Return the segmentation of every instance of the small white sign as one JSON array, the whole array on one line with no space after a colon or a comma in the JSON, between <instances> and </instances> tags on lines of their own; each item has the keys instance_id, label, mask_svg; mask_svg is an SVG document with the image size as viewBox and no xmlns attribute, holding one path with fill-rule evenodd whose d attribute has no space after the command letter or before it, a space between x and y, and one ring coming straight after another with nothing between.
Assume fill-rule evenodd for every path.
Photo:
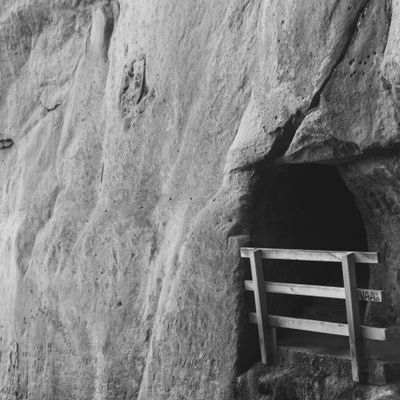
<instances>
[{"instance_id":1,"label":"small white sign","mask_svg":"<svg viewBox=\"0 0 400 400\"><path fill-rule=\"evenodd\" d=\"M378 290L360 289L358 289L359 300L369 302L382 302L382 292Z\"/></svg>"}]
</instances>

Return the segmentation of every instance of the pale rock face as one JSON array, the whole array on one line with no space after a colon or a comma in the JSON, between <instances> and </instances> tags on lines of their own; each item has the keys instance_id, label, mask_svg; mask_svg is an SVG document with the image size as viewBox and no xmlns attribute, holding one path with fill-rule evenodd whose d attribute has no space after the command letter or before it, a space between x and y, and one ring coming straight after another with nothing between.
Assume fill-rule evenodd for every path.
<instances>
[{"instance_id":1,"label":"pale rock face","mask_svg":"<svg viewBox=\"0 0 400 400\"><path fill-rule=\"evenodd\" d=\"M399 6L397 1L271 0L167 1L3 0L0 5L0 139L12 138L14 145L1 151L0 264L1 399L233 399L244 323L242 292L243 269L240 263L238 247L251 243L249 221L255 165L278 162L318 162L338 164L343 178L352 190L363 217L371 250L383 251L385 267L372 273L372 282L388 291L388 301L368 314L370 320L395 325L400 319L399 285L400 177L398 152Z\"/></svg>"}]
</instances>

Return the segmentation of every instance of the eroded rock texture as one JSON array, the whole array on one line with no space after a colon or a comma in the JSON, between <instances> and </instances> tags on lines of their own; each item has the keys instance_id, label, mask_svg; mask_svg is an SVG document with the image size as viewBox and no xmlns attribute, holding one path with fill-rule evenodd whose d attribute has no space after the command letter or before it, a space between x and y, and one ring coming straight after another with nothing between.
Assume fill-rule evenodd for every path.
<instances>
[{"instance_id":1,"label":"eroded rock texture","mask_svg":"<svg viewBox=\"0 0 400 400\"><path fill-rule=\"evenodd\" d=\"M400 325L400 160L399 156L400 4L397 0L119 0L2 0L0 4L0 139L11 139L15 145L0 150L0 275L1 399L232 399L237 376L244 368L239 354L246 351L242 282L245 266L240 263L238 246L251 245L255 181L277 163L323 163L335 165L353 194L361 212L370 249L383 252L384 266L372 271L370 285L387 290L385 303L367 310L367 318L383 325Z\"/></svg>"}]
</instances>

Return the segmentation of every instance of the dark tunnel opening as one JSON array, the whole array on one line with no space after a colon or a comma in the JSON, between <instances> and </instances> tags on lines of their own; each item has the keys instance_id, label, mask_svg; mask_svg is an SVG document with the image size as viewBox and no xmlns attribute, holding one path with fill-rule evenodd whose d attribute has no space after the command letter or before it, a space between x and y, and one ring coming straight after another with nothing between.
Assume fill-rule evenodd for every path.
<instances>
[{"instance_id":1,"label":"dark tunnel opening","mask_svg":"<svg viewBox=\"0 0 400 400\"><path fill-rule=\"evenodd\" d=\"M332 166L317 164L304 164L300 165L284 165L268 167L258 167L255 171L255 179L251 196L249 215L250 247L256 247L320 250L347 250L364 251L368 249L363 221L352 194L348 189L336 168ZM329 263L267 260L263 260L264 274L266 280L270 281L335 286L343 286L341 263ZM279 315L336 322L346 322L345 303L341 300L271 294L268 296L269 312ZM248 324L242 337L239 352L239 369L243 372L260 360L257 329L255 325ZM367 265L356 265L357 287L368 287L369 279L369 269ZM245 292L246 313L254 311L254 300L252 292ZM245 262L245 279L251 279L250 264ZM278 330L278 341L289 331ZM362 319L366 309L360 308Z\"/></svg>"}]
</instances>

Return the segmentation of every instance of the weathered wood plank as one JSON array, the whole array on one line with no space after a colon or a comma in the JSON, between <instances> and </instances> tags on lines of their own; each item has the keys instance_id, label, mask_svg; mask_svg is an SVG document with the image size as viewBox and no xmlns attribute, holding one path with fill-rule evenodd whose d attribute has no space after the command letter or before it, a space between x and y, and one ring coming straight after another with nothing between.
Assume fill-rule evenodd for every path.
<instances>
[{"instance_id":1,"label":"weathered wood plank","mask_svg":"<svg viewBox=\"0 0 400 400\"><path fill-rule=\"evenodd\" d=\"M365 326L361 325L361 337L364 339L380 341L384 341L388 340L388 333L387 328L381 328Z\"/></svg>"},{"instance_id":2,"label":"weathered wood plank","mask_svg":"<svg viewBox=\"0 0 400 400\"><path fill-rule=\"evenodd\" d=\"M342 336L349 336L348 324L344 324L313 320L279 316L275 315L268 315L267 326L271 326L277 328L283 328L330 334ZM365 326L361 326L361 336L365 339L371 340L384 341L388 339L388 328L381 328ZM249 313L249 319L250 323L257 323L256 313Z\"/></svg>"},{"instance_id":3,"label":"weathered wood plank","mask_svg":"<svg viewBox=\"0 0 400 400\"><path fill-rule=\"evenodd\" d=\"M351 357L353 381L360 382L360 360L361 338L361 332L359 311L358 302L358 295L356 285L356 277L354 259L354 253L343 255L342 260L342 267L345 293L346 297L345 301L349 334L350 353Z\"/></svg>"},{"instance_id":4,"label":"weathered wood plank","mask_svg":"<svg viewBox=\"0 0 400 400\"><path fill-rule=\"evenodd\" d=\"M341 287L322 286L290 283L272 282L264 282L264 287L266 292L269 293L306 296L328 298L345 299L345 289ZM383 293L381 290L363 289L357 289L358 293L358 298L360 301L375 302L382 302ZM246 280L244 281L245 289L250 291L254 291L254 285L253 281Z\"/></svg>"},{"instance_id":5,"label":"weathered wood plank","mask_svg":"<svg viewBox=\"0 0 400 400\"><path fill-rule=\"evenodd\" d=\"M279 316L275 315L269 315L267 321L268 326L272 326L278 328L294 329L299 330L323 333L344 336L348 336L348 328L347 324L336 323L321 321L288 317ZM250 312L249 317L251 323L257 323L256 314Z\"/></svg>"},{"instance_id":6,"label":"weathered wood plank","mask_svg":"<svg viewBox=\"0 0 400 400\"><path fill-rule=\"evenodd\" d=\"M276 351L276 333L274 328L268 328L267 323L268 315L266 294L264 288L264 278L261 253L259 250L255 250L250 255L251 270L254 283L253 290L254 288L254 295L259 338L261 357L262 363L266 364L272 360Z\"/></svg>"},{"instance_id":7,"label":"weathered wood plank","mask_svg":"<svg viewBox=\"0 0 400 400\"><path fill-rule=\"evenodd\" d=\"M348 251L335 251L313 250L282 249L281 249L259 248L264 259L277 259L307 261L341 262L343 256L349 253ZM357 263L376 264L380 263L379 254L375 252L353 252L354 256L354 261ZM251 253L256 249L243 247L240 250L242 258L249 258Z\"/></svg>"}]
</instances>

